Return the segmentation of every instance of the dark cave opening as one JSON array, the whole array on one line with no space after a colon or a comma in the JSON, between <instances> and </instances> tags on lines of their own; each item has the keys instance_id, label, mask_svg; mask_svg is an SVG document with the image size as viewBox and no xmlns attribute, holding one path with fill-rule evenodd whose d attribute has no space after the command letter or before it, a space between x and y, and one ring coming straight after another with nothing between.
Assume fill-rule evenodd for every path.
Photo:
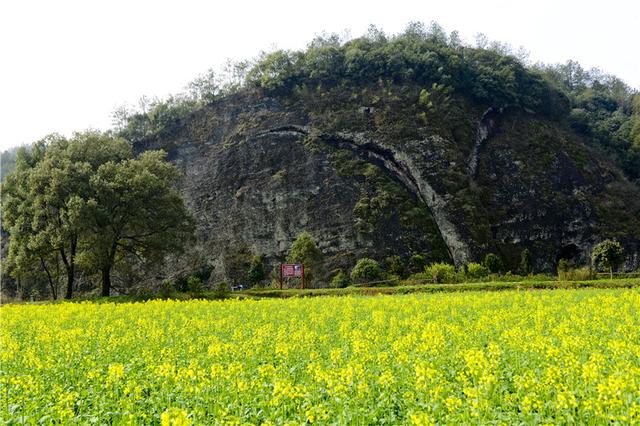
<instances>
[{"instance_id":1,"label":"dark cave opening","mask_svg":"<svg viewBox=\"0 0 640 426\"><path fill-rule=\"evenodd\" d=\"M556 256L556 264L562 259L568 260L567 261L575 266L579 258L581 253L581 251L576 244L571 243L567 245L563 245L558 252Z\"/></svg>"}]
</instances>

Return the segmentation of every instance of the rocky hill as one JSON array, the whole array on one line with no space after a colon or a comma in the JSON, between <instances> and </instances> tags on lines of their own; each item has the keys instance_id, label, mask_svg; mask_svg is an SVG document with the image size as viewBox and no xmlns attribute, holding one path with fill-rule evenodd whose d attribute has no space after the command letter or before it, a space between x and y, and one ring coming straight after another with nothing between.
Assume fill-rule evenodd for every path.
<instances>
[{"instance_id":1,"label":"rocky hill","mask_svg":"<svg viewBox=\"0 0 640 426\"><path fill-rule=\"evenodd\" d=\"M439 33L412 31L390 39L378 34L343 43L330 39L315 41L305 52L275 52L251 68L243 87L166 121L159 131L137 132L134 124L122 133L135 141L138 150L164 148L184 173L182 190L199 223L199 249L223 277L225 254L244 244L273 264L283 259L292 240L305 229L313 235L328 258L329 268L351 267L357 258L367 256L379 259L396 254L406 259L419 252L432 261L451 261L459 265L481 259L488 251L500 254L511 269L516 270L523 248L531 250L537 271L552 271L561 257L586 265L593 245L605 238L617 238L625 245L628 268L638 268L640 245L640 187L632 181L638 174L632 150L615 152L605 147L600 135L580 127L595 122L578 115L594 113L552 79L559 79L558 68L544 72L526 68L514 57L490 50L463 46ZM617 104L609 114L625 107Z\"/></svg>"},{"instance_id":2,"label":"rocky hill","mask_svg":"<svg viewBox=\"0 0 640 426\"><path fill-rule=\"evenodd\" d=\"M447 35L437 26L428 29L416 24L393 38L373 30L366 36L345 42L332 37L314 40L304 52L271 52L251 66L240 84L222 93L216 89L201 91L196 99L157 102L150 111L130 115L120 133L134 143L135 150L165 149L184 175L179 187L198 222L198 243L188 252L189 259L213 266L213 279L225 279L229 254L243 248L263 257L270 267L283 260L292 241L305 229L313 235L327 259L327 270L352 267L357 258L424 255L428 261L445 261L460 264L481 260L489 251L501 255L509 269L517 271L522 250L529 248L537 271L553 271L561 257L580 265L588 263L592 246L606 238L617 238L626 248L626 269L639 268L640 257L640 97L618 79L595 71L587 72L574 63L553 67L528 67L499 45L481 48L462 45L455 34Z\"/></svg>"}]
</instances>

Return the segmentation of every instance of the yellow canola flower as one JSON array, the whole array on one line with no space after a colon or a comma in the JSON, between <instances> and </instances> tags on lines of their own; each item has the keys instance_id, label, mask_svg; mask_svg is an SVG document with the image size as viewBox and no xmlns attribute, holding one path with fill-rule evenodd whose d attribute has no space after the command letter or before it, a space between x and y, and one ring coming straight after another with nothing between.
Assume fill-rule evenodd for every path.
<instances>
[{"instance_id":1,"label":"yellow canola flower","mask_svg":"<svg viewBox=\"0 0 640 426\"><path fill-rule=\"evenodd\" d=\"M308 424L527 424L553 422L559 424L640 424L640 342L637 331L640 327L640 290L569 290L494 293L420 294L401 296L301 298L284 300L154 301L142 303L74 303L0 306L1 422L21 421L79 425L114 412L111 422L121 424Z\"/></svg>"},{"instance_id":2,"label":"yellow canola flower","mask_svg":"<svg viewBox=\"0 0 640 426\"><path fill-rule=\"evenodd\" d=\"M386 370L382 372L383 373L379 376L378 381L379 385L385 388L390 386L394 384L395 383L395 379L393 375L389 370Z\"/></svg>"},{"instance_id":3,"label":"yellow canola flower","mask_svg":"<svg viewBox=\"0 0 640 426\"><path fill-rule=\"evenodd\" d=\"M415 426L434 426L437 424L436 423L428 414L424 413L415 413L417 414L412 414L409 416L411 421L411 424Z\"/></svg>"},{"instance_id":4,"label":"yellow canola flower","mask_svg":"<svg viewBox=\"0 0 640 426\"><path fill-rule=\"evenodd\" d=\"M192 422L188 415L187 411L177 408L170 408L163 412L161 416L161 426L188 426L192 424Z\"/></svg>"}]
</instances>

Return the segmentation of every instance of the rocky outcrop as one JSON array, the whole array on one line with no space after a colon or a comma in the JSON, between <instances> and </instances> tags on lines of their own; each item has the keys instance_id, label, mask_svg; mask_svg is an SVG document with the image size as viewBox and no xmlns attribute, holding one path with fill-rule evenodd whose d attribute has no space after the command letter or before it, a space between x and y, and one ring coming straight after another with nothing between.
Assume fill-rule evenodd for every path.
<instances>
[{"instance_id":1,"label":"rocky outcrop","mask_svg":"<svg viewBox=\"0 0 640 426\"><path fill-rule=\"evenodd\" d=\"M469 248L459 233L448 214L446 201L442 195L437 193L429 183L426 171L417 166L418 162L429 163L423 158L427 151L419 147L428 146L429 141L409 141L403 150L367 139L362 133L354 133L342 132L337 134L325 133L310 129L306 126L300 126L290 125L257 133L254 137L263 137L267 135L293 136L297 135L305 137L315 134L320 141L336 148L349 150L359 157L379 166L390 176L401 184L417 198L427 205L434 218L440 235L446 244L450 256L457 266L469 261L470 257Z\"/></svg>"},{"instance_id":2,"label":"rocky outcrop","mask_svg":"<svg viewBox=\"0 0 640 426\"><path fill-rule=\"evenodd\" d=\"M479 121L473 146L473 150L468 162L468 168L470 177L475 177L477 170L480 152L482 148L496 127L496 120L501 113L503 112L504 108L497 109L490 106L483 114Z\"/></svg>"},{"instance_id":3,"label":"rocky outcrop","mask_svg":"<svg viewBox=\"0 0 640 426\"><path fill-rule=\"evenodd\" d=\"M396 198L411 203L409 209L420 208L422 201L415 186L407 181L399 169L387 169L382 155L370 153L344 136L321 134L302 126L288 125L243 133L236 142L229 144L222 143L226 135L203 143L187 142L172 152L171 156L184 172L181 189L198 222L199 249L209 254L216 278L223 279L225 274L224 253L246 243L253 253L262 255L270 267L283 260L293 240L303 231L310 231L327 257L329 269L350 268L359 257L368 256L379 258L399 254L407 258L413 253L428 253L441 245L437 228L417 229L402 217L407 207L389 206L371 233L356 228L358 203L365 199L366 185L359 175L346 175L339 173L331 154L348 150L355 159L365 158L376 164L380 172L395 181ZM309 138L315 139L313 146L304 145Z\"/></svg>"},{"instance_id":4,"label":"rocky outcrop","mask_svg":"<svg viewBox=\"0 0 640 426\"><path fill-rule=\"evenodd\" d=\"M358 257L368 256L380 259L396 253L407 259L413 254L424 253L431 260L454 261L457 265L481 259L488 251L500 254L511 269L517 269L522 249L531 249L538 270L553 271L559 258L568 257L578 264L587 264L592 245L609 236L624 238L630 250L628 265L637 264L640 221L632 212L640 212L640 205L633 204L622 223L610 223L601 207L611 204L607 185L618 185L640 200L640 191L594 153L563 124L514 108L487 108L480 116L474 138L466 143L443 127L413 129L410 137L392 137L376 122L379 109L353 110L359 125L329 125L321 113L273 98L249 95L220 101L194 114L178 137L169 141L170 157L184 172L181 189L198 221L199 248L212 263L219 277L224 277L224 253L245 243L253 253L263 255L270 266L282 261L293 239L304 230L310 231L327 257L328 270L350 268ZM141 149L167 147L167 141L151 140L137 147Z\"/></svg>"}]
</instances>

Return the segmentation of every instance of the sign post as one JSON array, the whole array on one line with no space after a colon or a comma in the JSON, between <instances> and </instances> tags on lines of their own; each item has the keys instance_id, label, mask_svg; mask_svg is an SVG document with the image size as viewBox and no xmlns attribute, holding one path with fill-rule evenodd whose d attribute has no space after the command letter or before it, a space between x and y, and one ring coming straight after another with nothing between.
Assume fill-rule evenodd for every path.
<instances>
[{"instance_id":1,"label":"sign post","mask_svg":"<svg viewBox=\"0 0 640 426\"><path fill-rule=\"evenodd\" d=\"M280 289L284 288L283 287L283 278L300 278L301 282L301 288L304 288L305 284L304 279L304 264L280 264Z\"/></svg>"}]
</instances>

